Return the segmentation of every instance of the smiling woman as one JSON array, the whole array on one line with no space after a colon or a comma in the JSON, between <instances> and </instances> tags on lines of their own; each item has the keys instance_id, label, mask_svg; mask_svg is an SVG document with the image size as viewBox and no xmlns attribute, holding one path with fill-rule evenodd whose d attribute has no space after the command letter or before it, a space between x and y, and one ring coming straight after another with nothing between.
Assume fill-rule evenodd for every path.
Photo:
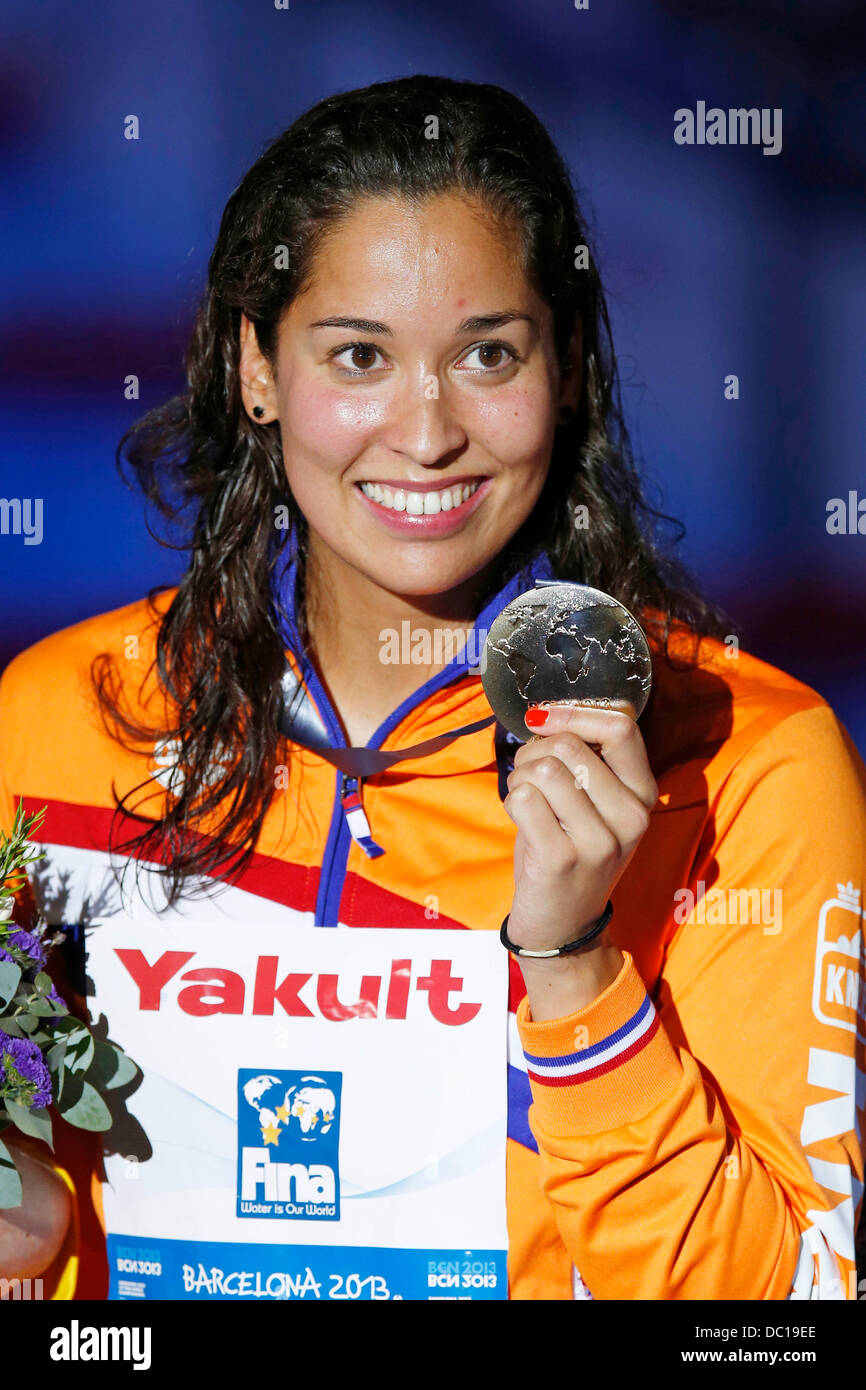
<instances>
[{"instance_id":1,"label":"smiling woman","mask_svg":"<svg viewBox=\"0 0 866 1390\"><path fill-rule=\"evenodd\" d=\"M568 172L542 124L517 98L498 88L421 75L331 97L301 116L254 164L227 203L187 358L188 390L135 425L119 451L166 518L192 517L190 564L178 587L51 637L15 660L0 682L0 822L11 815L12 795L51 803L42 895L48 919L82 922L92 999L145 1075L124 1140L136 1181L110 1153L88 1225L89 1163L70 1155L82 1231L80 1297L286 1296L309 1280L322 1297L571 1299L855 1297L854 1234L863 1163L855 1122L854 1058L863 1030L855 990L834 995L824 969L855 969L866 832L864 768L822 697L725 641L728 625L662 549L622 428L604 296ZM571 580L609 593L647 630L654 689L640 722L611 708L531 708L523 745L492 717L472 655L501 610L534 584ZM383 655L382 633L406 634L401 661ZM703 915L707 884L725 920ZM217 1285L203 1270L234 1271Z\"/></svg>"},{"instance_id":2,"label":"smiling woman","mask_svg":"<svg viewBox=\"0 0 866 1390\"><path fill-rule=\"evenodd\" d=\"M472 628L472 604L466 605L467 582L481 586L535 506L546 480L558 409L577 407L580 367L577 339L571 341L572 359L563 373L557 361L551 310L525 279L515 235L506 236L477 199L441 194L414 206L395 197L366 198L321 239L309 282L281 315L272 361L265 356L245 315L241 319L240 379L247 412L263 407L262 423L277 421L288 486L308 529L307 580L309 637L348 735L360 744L417 682L418 671L402 671L404 683L378 680L376 632L413 607L416 625L433 623L450 595L462 591L454 619ZM330 614L351 613L351 639ZM358 313L340 316L327 311L348 304ZM465 316L469 304L485 307L489 312ZM346 332L367 336L346 342Z\"/></svg>"}]
</instances>

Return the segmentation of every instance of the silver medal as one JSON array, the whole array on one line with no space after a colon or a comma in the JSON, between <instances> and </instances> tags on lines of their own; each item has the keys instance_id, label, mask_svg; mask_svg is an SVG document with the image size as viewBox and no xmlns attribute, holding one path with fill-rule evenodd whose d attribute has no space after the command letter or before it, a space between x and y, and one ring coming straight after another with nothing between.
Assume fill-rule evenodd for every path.
<instances>
[{"instance_id":1,"label":"silver medal","mask_svg":"<svg viewBox=\"0 0 866 1390\"><path fill-rule=\"evenodd\" d=\"M503 726L524 743L532 736L523 719L530 704L564 702L623 711L638 719L650 697L652 665L647 639L633 616L613 597L597 589L575 583L543 581L508 604L494 621L487 635L481 663L482 685L493 712Z\"/></svg>"}]
</instances>

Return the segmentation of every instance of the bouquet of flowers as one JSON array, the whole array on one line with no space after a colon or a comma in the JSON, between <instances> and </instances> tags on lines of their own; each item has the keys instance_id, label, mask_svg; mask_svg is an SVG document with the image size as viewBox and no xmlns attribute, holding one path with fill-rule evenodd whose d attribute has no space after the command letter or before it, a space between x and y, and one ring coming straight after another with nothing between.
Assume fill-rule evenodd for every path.
<instances>
[{"instance_id":1,"label":"bouquet of flowers","mask_svg":"<svg viewBox=\"0 0 866 1390\"><path fill-rule=\"evenodd\" d=\"M45 857L27 838L41 825L46 809L25 817L20 800L9 837L0 830L0 1209L18 1206L22 1202L21 1183L13 1158L1 1137L10 1126L53 1147L51 1109L77 1128L106 1132L114 1122L102 1094L132 1081L139 1069L118 1046L93 1036L89 1027L71 1015L44 969L50 948L64 940L64 932L49 933L41 914L30 931L19 927L11 919L15 906L14 896L27 880L27 866Z\"/></svg>"}]
</instances>

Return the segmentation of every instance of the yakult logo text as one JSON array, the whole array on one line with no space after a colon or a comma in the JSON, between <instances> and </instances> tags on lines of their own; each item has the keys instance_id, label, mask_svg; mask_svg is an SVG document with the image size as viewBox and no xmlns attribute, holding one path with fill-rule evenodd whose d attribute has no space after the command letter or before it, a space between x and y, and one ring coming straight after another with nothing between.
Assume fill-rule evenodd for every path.
<instances>
[{"instance_id":1,"label":"yakult logo text","mask_svg":"<svg viewBox=\"0 0 866 1390\"><path fill-rule=\"evenodd\" d=\"M410 1009L417 1008L422 997L433 1019L446 1026L467 1024L479 1014L481 1003L457 1000L463 988L463 977L453 975L451 960L432 959L428 969L416 967L411 959L392 959L388 973L363 975L350 991L339 975L288 970L275 955L260 956L250 979L234 970L208 966L185 969L197 954L192 951L167 951L151 962L139 949L115 948L115 953L138 989L138 1006L141 1011L157 1011L174 1006L193 1018L222 1014L272 1016L279 1010L294 1018L319 1018L335 1022L357 1019L405 1020Z\"/></svg>"}]
</instances>

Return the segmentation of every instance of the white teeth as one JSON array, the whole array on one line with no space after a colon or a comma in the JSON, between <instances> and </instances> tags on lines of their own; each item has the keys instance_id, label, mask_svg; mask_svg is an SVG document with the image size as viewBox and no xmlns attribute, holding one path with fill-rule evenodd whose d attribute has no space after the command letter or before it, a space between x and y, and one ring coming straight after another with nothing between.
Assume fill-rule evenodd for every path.
<instances>
[{"instance_id":1,"label":"white teeth","mask_svg":"<svg viewBox=\"0 0 866 1390\"><path fill-rule=\"evenodd\" d=\"M361 483L361 489L365 495L378 504L388 510L403 511L411 515L435 515L442 511L449 511L459 506L475 493L480 485L480 481L469 484L459 485L446 489L421 493L374 483Z\"/></svg>"}]
</instances>

